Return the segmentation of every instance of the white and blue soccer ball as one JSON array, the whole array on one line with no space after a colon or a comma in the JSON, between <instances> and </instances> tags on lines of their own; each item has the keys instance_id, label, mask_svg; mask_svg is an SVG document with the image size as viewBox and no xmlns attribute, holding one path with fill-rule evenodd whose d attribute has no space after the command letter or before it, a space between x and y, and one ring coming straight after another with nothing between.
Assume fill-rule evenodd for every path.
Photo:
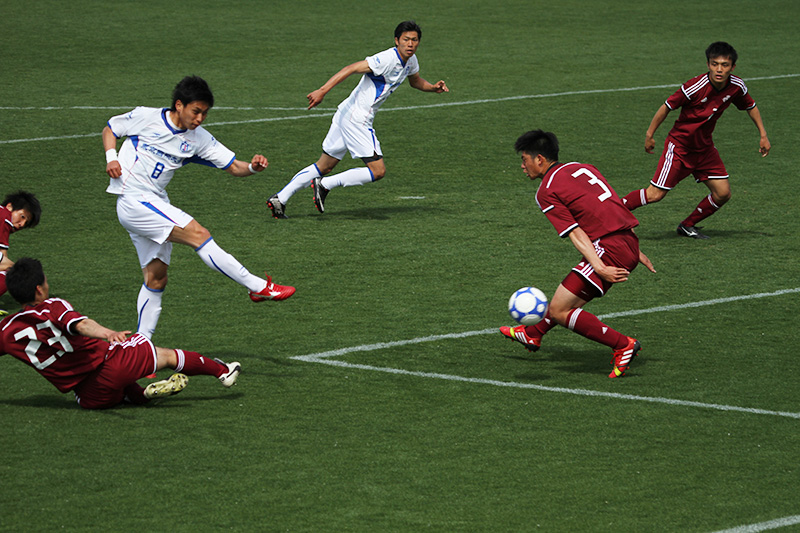
<instances>
[{"instance_id":1,"label":"white and blue soccer ball","mask_svg":"<svg viewBox=\"0 0 800 533\"><path fill-rule=\"evenodd\" d=\"M541 321L547 312L548 306L548 301L546 296L540 289L533 287L523 287L512 294L508 306L509 312L512 318L517 322L524 325L533 325Z\"/></svg>"}]
</instances>

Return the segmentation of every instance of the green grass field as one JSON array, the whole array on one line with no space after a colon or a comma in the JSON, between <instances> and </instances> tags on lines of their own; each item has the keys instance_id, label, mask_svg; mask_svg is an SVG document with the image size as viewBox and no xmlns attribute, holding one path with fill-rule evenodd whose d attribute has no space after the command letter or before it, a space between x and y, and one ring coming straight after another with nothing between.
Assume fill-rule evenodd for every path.
<instances>
[{"instance_id":1,"label":"green grass field","mask_svg":"<svg viewBox=\"0 0 800 533\"><path fill-rule=\"evenodd\" d=\"M208 269L186 246L175 249L155 344L190 349L244 365L239 384L228 391L207 377L193 377L182 395L141 408L83 411L28 367L9 357L0 357L0 531L528 531L687 532L800 530L800 418L798 344L800 225L796 188L800 77L799 4L791 0L767 2L534 2L418 1L382 6L369 2L199 2L179 6L160 2L34 1L0 4L0 195L20 187L36 192L45 209L40 227L11 236L11 257L33 256L43 261L53 292L111 329L136 329L135 300L142 278L129 237L116 220L99 134L108 118L139 105L168 106L172 87L185 74L200 74L210 82L217 100L205 126L244 160L263 152L271 166L257 177L239 179L195 164L178 171L168 190L172 201L210 229L217 242L252 270L298 288L287 302L253 305L241 287ZM505 304L513 290L531 284L551 293L578 258L568 240L560 240L534 203L535 186L522 173L512 142L524 131L539 127L559 134L562 159L594 163L621 195L647 185L659 157L643 151L644 132L655 110L679 84L704 71L704 48L714 40L729 40L740 54L737 70L760 107L774 150L765 160L758 155L758 133L745 113L729 108L714 138L732 177L733 199L704 225L711 241L680 239L673 230L708 191L688 178L661 203L638 210L640 243L659 273L641 270L586 308L642 342L643 350L623 380L608 380L609 350L559 327L535 355L500 337L495 328L510 323ZM353 78L331 92L317 111L305 111L306 95L343 66L391 46L394 26L415 17L425 31L418 53L423 78L446 80L452 92L435 96L401 86L374 121L389 169L383 182L331 192L323 216L315 211L308 189L288 203L289 221L273 220L264 202L300 169L316 160L334 108L357 82ZM658 150L675 116L657 132ZM361 164L346 158L336 171ZM16 308L6 293L0 308Z\"/></svg>"}]
</instances>

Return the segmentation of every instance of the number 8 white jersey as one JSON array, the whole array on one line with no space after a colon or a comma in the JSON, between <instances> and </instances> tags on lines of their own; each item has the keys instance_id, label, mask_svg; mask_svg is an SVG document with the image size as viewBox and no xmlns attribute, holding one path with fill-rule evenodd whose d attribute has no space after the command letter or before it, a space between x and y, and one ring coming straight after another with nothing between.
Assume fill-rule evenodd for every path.
<instances>
[{"instance_id":1,"label":"number 8 white jersey","mask_svg":"<svg viewBox=\"0 0 800 533\"><path fill-rule=\"evenodd\" d=\"M145 193L153 193L167 200L165 189L172 178L175 170L188 163L192 162L223 169L229 167L235 159L235 154L217 140L201 126L193 130L177 130L168 117L168 109L142 107L138 107L128 113L112 117L107 124L117 138L127 137L119 152L119 161L122 171L121 178L111 178L106 192L114 194L124 194L132 192Z\"/></svg>"}]
</instances>

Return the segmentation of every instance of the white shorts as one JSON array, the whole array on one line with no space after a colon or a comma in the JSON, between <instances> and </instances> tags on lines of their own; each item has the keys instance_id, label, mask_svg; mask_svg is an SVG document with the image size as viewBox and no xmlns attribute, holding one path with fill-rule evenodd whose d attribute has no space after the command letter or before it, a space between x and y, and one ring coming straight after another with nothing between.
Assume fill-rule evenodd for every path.
<instances>
[{"instance_id":1,"label":"white shorts","mask_svg":"<svg viewBox=\"0 0 800 533\"><path fill-rule=\"evenodd\" d=\"M142 269L153 260L157 258L166 264L170 263L172 243L167 240L174 227L184 228L193 220L192 216L173 206L169 202L153 195L132 194L128 195L119 195L117 201L117 212L120 223L127 230L136 249Z\"/></svg>"},{"instance_id":2,"label":"white shorts","mask_svg":"<svg viewBox=\"0 0 800 533\"><path fill-rule=\"evenodd\" d=\"M374 130L371 126L363 123L356 123L342 118L342 114L338 110L332 120L331 126L322 144L323 152L339 160L349 151L351 157L355 159L372 157L375 153L382 156L381 147Z\"/></svg>"}]
</instances>

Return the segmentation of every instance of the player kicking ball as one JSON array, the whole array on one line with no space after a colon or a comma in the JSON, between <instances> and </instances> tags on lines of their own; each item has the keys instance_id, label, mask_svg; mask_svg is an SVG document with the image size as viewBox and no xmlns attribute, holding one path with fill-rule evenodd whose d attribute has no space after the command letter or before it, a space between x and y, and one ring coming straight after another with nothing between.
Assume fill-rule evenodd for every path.
<instances>
[{"instance_id":1,"label":"player kicking ball","mask_svg":"<svg viewBox=\"0 0 800 533\"><path fill-rule=\"evenodd\" d=\"M375 114L391 93L401 85L407 77L412 87L420 91L441 93L450 91L443 80L431 84L419 75L419 63L415 54L420 43L422 30L414 21L404 21L395 28L395 46L391 48L345 67L335 74L320 88L307 95L310 109L320 104L328 92L353 74L361 74L359 83L347 99L340 104L322 146L322 153L317 162L299 171L281 191L269 198L267 202L275 219L286 219L286 203L299 190L312 186L314 191L314 203L320 213L324 213L327 194L334 188L364 185L382 179L386 173L381 147L372 125ZM366 166L352 169L334 175L328 176L348 151L353 159L361 159Z\"/></svg>"},{"instance_id":2,"label":"player kicking ball","mask_svg":"<svg viewBox=\"0 0 800 533\"><path fill-rule=\"evenodd\" d=\"M0 356L8 354L31 366L63 393L74 391L78 405L86 409L110 408L121 403L144 404L151 400L176 394L184 389L188 381L187 375L214 375L226 389L236 384L241 368L239 362L225 363L217 359L211 359L194 352L157 347L145 336L137 333L128 338L129 331L114 331L75 311L68 301L49 296L49 286L40 261L29 258L21 258L9 269L6 280L9 293L23 306L22 310L6 317L0 322ZM151 383L144 389L136 381L164 368L172 368L179 372L164 380Z\"/></svg>"},{"instance_id":3,"label":"player kicking ball","mask_svg":"<svg viewBox=\"0 0 800 533\"><path fill-rule=\"evenodd\" d=\"M655 272L651 262L639 249L638 239L633 230L638 224L636 217L629 211L601 173L594 166L575 162L558 163L559 149L558 140L553 133L537 130L527 132L516 141L515 148L522 156L522 169L531 180L542 179L535 196L537 204L561 237L568 237L583 257L556 289L544 319L532 326L501 327L499 332L506 337L522 344L530 351L538 350L544 335L558 324L613 350L611 379L622 377L641 348L640 342L611 328L583 308L591 299L604 296L615 283L624 282L641 261L650 271Z\"/></svg>"},{"instance_id":4,"label":"player kicking ball","mask_svg":"<svg viewBox=\"0 0 800 533\"><path fill-rule=\"evenodd\" d=\"M250 162L238 160L233 152L219 142L201 126L214 102L214 97L206 81L196 76L186 76L174 88L171 109L137 107L133 111L111 118L102 133L107 162L106 172L111 177L107 192L117 195L117 213L120 223L129 233L137 252L144 279L137 301L138 332L152 339L162 309L161 305L173 243L189 245L208 267L247 288L251 301L283 300L295 293L295 287L274 284L269 276L264 279L251 273L234 257L219 246L208 231L189 214L172 205L165 190L176 170L188 163L198 163L224 170L233 176L244 177L263 171L268 165L267 158L257 153ZM126 137L118 154L116 150L117 138Z\"/></svg>"}]
</instances>

